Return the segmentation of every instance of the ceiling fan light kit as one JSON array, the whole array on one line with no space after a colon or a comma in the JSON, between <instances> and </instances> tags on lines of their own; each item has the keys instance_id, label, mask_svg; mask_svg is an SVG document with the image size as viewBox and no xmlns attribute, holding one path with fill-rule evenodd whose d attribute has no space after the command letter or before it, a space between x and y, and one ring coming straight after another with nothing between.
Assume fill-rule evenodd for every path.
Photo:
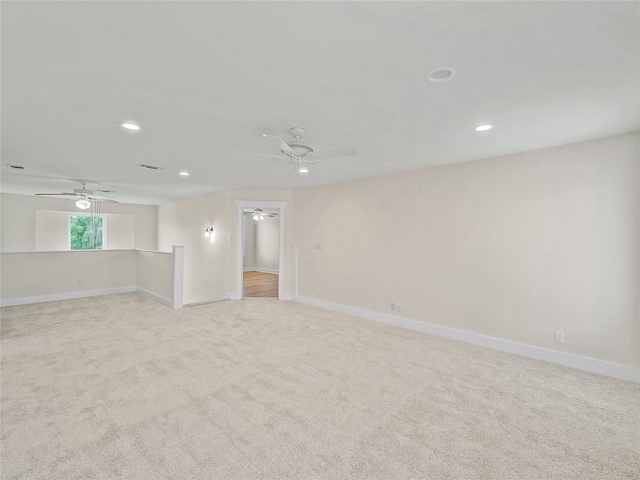
<instances>
[{"instance_id":1,"label":"ceiling fan light kit","mask_svg":"<svg viewBox=\"0 0 640 480\"><path fill-rule=\"evenodd\" d=\"M75 202L75 205L79 208L84 210L90 208L91 204L91 202L84 197Z\"/></svg>"}]
</instances>

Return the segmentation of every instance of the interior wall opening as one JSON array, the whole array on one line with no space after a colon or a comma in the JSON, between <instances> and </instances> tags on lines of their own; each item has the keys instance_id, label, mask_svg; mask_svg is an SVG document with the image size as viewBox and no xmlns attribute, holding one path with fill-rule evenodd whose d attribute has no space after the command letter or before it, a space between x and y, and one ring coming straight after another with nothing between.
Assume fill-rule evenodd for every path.
<instances>
[{"instance_id":1,"label":"interior wall opening","mask_svg":"<svg viewBox=\"0 0 640 480\"><path fill-rule=\"evenodd\" d=\"M271 281L277 281L277 294L272 297L260 297L285 299L283 278L284 260L284 211L288 201L260 201L234 200L236 207L236 292L230 294L230 298L235 299L245 298L245 270L273 275ZM249 254L251 258L247 259L247 241L245 233L250 229L256 230L253 239L249 241ZM251 250L252 243L260 247ZM267 290L265 286L261 286L262 290ZM274 292L271 286L269 291ZM272 232L276 230L277 236ZM264 291L259 294L264 296Z\"/></svg>"},{"instance_id":2,"label":"interior wall opening","mask_svg":"<svg viewBox=\"0 0 640 480\"><path fill-rule=\"evenodd\" d=\"M279 262L279 217L277 209L264 209L256 208L243 208L243 298L278 298Z\"/></svg>"}]
</instances>

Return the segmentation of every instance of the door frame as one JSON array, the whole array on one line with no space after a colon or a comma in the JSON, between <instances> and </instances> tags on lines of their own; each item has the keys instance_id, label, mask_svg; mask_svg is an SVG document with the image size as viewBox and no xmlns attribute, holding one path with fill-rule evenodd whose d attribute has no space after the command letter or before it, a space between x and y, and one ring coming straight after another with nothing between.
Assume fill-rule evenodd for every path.
<instances>
[{"instance_id":1,"label":"door frame","mask_svg":"<svg viewBox=\"0 0 640 480\"><path fill-rule=\"evenodd\" d=\"M284 300L284 280L283 276L284 266L284 212L288 202L286 201L270 201L248 200L234 200L236 207L236 292L235 299L243 299L243 252L244 230L244 208L257 208L278 210L279 230L279 256L278 279L278 299Z\"/></svg>"}]
</instances>

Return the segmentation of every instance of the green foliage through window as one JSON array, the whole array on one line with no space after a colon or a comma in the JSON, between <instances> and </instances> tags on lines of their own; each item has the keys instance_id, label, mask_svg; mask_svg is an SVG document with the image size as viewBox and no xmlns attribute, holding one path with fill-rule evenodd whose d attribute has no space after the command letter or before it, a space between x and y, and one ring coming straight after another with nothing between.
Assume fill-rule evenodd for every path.
<instances>
[{"instance_id":1,"label":"green foliage through window","mask_svg":"<svg viewBox=\"0 0 640 480\"><path fill-rule=\"evenodd\" d=\"M102 249L103 239L103 218L98 216L78 215L71 215L70 222L70 226L71 250L79 250Z\"/></svg>"}]
</instances>

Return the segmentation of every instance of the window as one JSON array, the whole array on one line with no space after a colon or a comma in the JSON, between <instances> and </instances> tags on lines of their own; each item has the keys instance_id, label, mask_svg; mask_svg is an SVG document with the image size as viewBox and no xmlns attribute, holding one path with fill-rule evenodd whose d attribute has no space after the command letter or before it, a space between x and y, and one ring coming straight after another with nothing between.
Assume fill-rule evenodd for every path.
<instances>
[{"instance_id":1,"label":"window","mask_svg":"<svg viewBox=\"0 0 640 480\"><path fill-rule=\"evenodd\" d=\"M93 216L72 214L70 217L70 250L91 250L103 248L103 241L104 221L104 217L100 216Z\"/></svg>"}]
</instances>

